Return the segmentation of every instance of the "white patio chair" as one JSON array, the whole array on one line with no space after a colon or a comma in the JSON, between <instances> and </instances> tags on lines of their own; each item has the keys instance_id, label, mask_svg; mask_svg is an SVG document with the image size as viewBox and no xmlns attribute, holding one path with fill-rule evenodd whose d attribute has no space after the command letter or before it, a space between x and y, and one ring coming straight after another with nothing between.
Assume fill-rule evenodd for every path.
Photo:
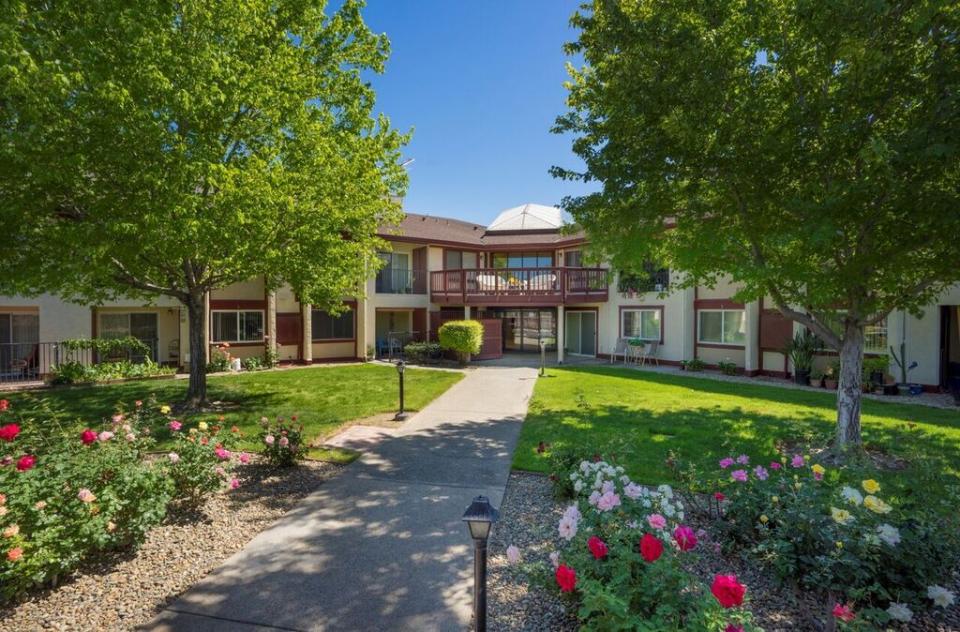
<instances>
[{"instance_id":1,"label":"white patio chair","mask_svg":"<svg viewBox=\"0 0 960 632\"><path fill-rule=\"evenodd\" d=\"M640 365L644 356L647 343L641 340L639 344L635 342L632 344L628 338L627 353L627 357L625 362L631 362Z\"/></svg>"},{"instance_id":2,"label":"white patio chair","mask_svg":"<svg viewBox=\"0 0 960 632\"><path fill-rule=\"evenodd\" d=\"M626 363L629 350L629 346L628 339L623 337L619 337L616 342L613 350L610 355L610 363L612 364L616 361L617 355L622 356L624 363Z\"/></svg>"},{"instance_id":3,"label":"white patio chair","mask_svg":"<svg viewBox=\"0 0 960 632\"><path fill-rule=\"evenodd\" d=\"M526 289L531 291L544 292L554 291L556 287L556 275L552 273L545 273L533 276L527 283Z\"/></svg>"}]
</instances>

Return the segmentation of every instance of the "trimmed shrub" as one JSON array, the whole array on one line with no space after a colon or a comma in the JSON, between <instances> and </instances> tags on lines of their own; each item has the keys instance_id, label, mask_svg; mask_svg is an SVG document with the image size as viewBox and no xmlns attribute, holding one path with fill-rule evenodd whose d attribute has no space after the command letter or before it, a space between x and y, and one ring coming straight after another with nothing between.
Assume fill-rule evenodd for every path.
<instances>
[{"instance_id":1,"label":"trimmed shrub","mask_svg":"<svg viewBox=\"0 0 960 632\"><path fill-rule=\"evenodd\" d=\"M481 322L470 320L463 320L459 321L450 321L442 325L438 331L439 342L441 347L456 352L461 363L464 364L469 361L469 356L480 352L482 344L484 330Z\"/></svg>"},{"instance_id":2,"label":"trimmed shrub","mask_svg":"<svg viewBox=\"0 0 960 632\"><path fill-rule=\"evenodd\" d=\"M442 352L441 346L437 343L415 342L407 344L404 348L404 353L408 361L415 363L436 362L441 358Z\"/></svg>"}]
</instances>

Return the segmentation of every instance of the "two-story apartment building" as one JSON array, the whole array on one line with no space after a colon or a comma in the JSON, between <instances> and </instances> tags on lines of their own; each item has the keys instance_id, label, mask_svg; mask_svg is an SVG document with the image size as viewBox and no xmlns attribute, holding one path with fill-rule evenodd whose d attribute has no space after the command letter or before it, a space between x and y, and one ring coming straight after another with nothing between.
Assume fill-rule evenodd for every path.
<instances>
[{"instance_id":1,"label":"two-story apartment building","mask_svg":"<svg viewBox=\"0 0 960 632\"><path fill-rule=\"evenodd\" d=\"M228 342L233 356L262 355L269 344L283 361L307 363L392 355L405 341L433 339L440 324L449 319L474 318L483 321L487 333L481 358L493 358L505 353L537 352L542 339L553 360L564 362L577 357L607 357L624 336L656 342L659 362L668 365L699 357L709 366L730 360L748 374L786 375L792 370L781 349L798 326L780 316L768 301L736 302L734 285L677 289L675 271L651 269L642 275L625 275L605 267L584 266L585 233L565 231L558 208L528 204L503 211L487 226L442 217L408 214L399 226L381 229L391 248L380 255L384 265L357 296L344 299L345 312L334 315L301 303L288 287L271 291L258 279L212 292L207 299L208 348ZM0 297L0 375L23 373L26 366L35 375L43 374L56 359L43 344L70 338L135 336L149 343L156 361L182 366L189 362L186 313L175 301L161 299L149 306L131 300L97 306L79 306L48 295L37 298ZM925 309L921 318L898 312L867 332L868 352L880 354L906 340L908 361L919 362L909 379L934 389L946 386L951 377L960 377L960 286L954 287Z\"/></svg>"}]
</instances>

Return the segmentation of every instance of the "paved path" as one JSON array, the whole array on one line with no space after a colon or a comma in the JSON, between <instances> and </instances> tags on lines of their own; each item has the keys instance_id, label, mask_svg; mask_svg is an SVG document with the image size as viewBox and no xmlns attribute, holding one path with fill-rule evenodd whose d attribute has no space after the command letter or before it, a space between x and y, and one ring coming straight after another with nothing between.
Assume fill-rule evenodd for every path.
<instances>
[{"instance_id":1,"label":"paved path","mask_svg":"<svg viewBox=\"0 0 960 632\"><path fill-rule=\"evenodd\" d=\"M499 507L508 476L512 453L536 378L534 368L478 368L402 426L395 434L385 436L343 473L326 484L170 606L145 629L202 631L327 630L464 630L471 624L472 544L460 517L474 495L485 494ZM184 547L204 546L202 542L189 542Z\"/></svg>"}]
</instances>

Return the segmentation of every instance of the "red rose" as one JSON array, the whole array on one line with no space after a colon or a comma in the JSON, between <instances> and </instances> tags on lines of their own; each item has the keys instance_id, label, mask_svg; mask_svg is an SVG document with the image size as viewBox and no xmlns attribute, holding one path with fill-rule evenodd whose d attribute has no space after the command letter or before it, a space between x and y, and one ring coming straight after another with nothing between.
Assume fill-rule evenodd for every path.
<instances>
[{"instance_id":1,"label":"red rose","mask_svg":"<svg viewBox=\"0 0 960 632\"><path fill-rule=\"evenodd\" d=\"M660 558L664 549L664 543L658 538L649 533L645 533L640 540L640 551L642 556L646 562L653 562Z\"/></svg>"},{"instance_id":2,"label":"red rose","mask_svg":"<svg viewBox=\"0 0 960 632\"><path fill-rule=\"evenodd\" d=\"M732 623L728 624L724 630L724 632L744 632L744 627L736 625Z\"/></svg>"},{"instance_id":3,"label":"red rose","mask_svg":"<svg viewBox=\"0 0 960 632\"><path fill-rule=\"evenodd\" d=\"M724 494L720 492L715 492L714 496L717 501L721 501L725 500L725 496Z\"/></svg>"},{"instance_id":4,"label":"red rose","mask_svg":"<svg viewBox=\"0 0 960 632\"><path fill-rule=\"evenodd\" d=\"M736 575L724 575L716 574L710 590L723 608L729 608L739 606L743 603L743 599L746 591L746 586L738 582Z\"/></svg>"},{"instance_id":5,"label":"red rose","mask_svg":"<svg viewBox=\"0 0 960 632\"><path fill-rule=\"evenodd\" d=\"M593 536L588 539L587 545L594 558L597 559L601 559L607 556L608 552L608 548L604 541L597 536Z\"/></svg>"},{"instance_id":6,"label":"red rose","mask_svg":"<svg viewBox=\"0 0 960 632\"><path fill-rule=\"evenodd\" d=\"M89 445L93 443L97 440L97 434L90 429L85 429L81 434L81 440L84 445Z\"/></svg>"},{"instance_id":7,"label":"red rose","mask_svg":"<svg viewBox=\"0 0 960 632\"><path fill-rule=\"evenodd\" d=\"M681 551L689 551L696 547L698 540L694 531L689 526L681 525L674 530L673 535L674 539Z\"/></svg>"},{"instance_id":8,"label":"red rose","mask_svg":"<svg viewBox=\"0 0 960 632\"><path fill-rule=\"evenodd\" d=\"M845 622L849 622L855 619L856 616L852 608L849 604L845 605L838 603L836 603L832 611L833 616Z\"/></svg>"},{"instance_id":9,"label":"red rose","mask_svg":"<svg viewBox=\"0 0 960 632\"><path fill-rule=\"evenodd\" d=\"M20 431L20 427L14 423L13 423L0 426L0 440L8 442L12 442Z\"/></svg>"},{"instance_id":10,"label":"red rose","mask_svg":"<svg viewBox=\"0 0 960 632\"><path fill-rule=\"evenodd\" d=\"M17 470L23 472L32 469L35 465L36 461L36 457L29 455L24 455L17 461L16 468Z\"/></svg>"},{"instance_id":11,"label":"red rose","mask_svg":"<svg viewBox=\"0 0 960 632\"><path fill-rule=\"evenodd\" d=\"M557 567L555 575L556 580L562 592L571 592L575 590L577 580L575 570L565 565L561 565Z\"/></svg>"},{"instance_id":12,"label":"red rose","mask_svg":"<svg viewBox=\"0 0 960 632\"><path fill-rule=\"evenodd\" d=\"M3 412L9 409L9 401L5 399L0 399L0 412Z\"/></svg>"}]
</instances>

